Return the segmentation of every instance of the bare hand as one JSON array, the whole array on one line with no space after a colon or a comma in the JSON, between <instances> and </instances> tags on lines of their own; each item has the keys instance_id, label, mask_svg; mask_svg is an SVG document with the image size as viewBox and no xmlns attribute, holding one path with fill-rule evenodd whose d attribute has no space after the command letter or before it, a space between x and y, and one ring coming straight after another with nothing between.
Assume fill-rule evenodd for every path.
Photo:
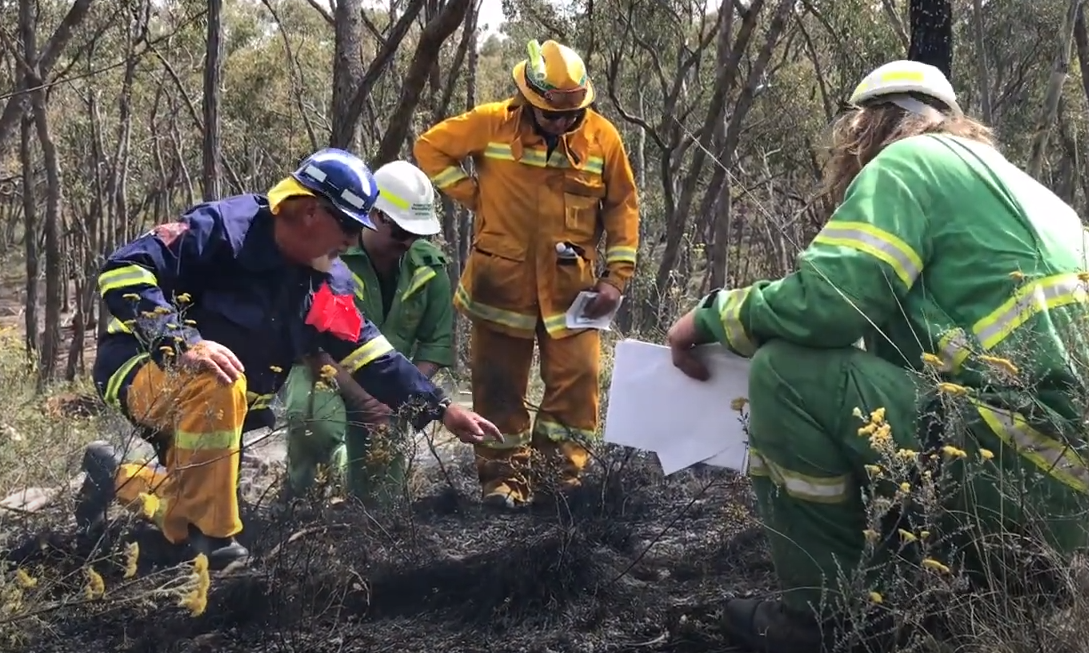
<instances>
[{"instance_id":1,"label":"bare hand","mask_svg":"<svg viewBox=\"0 0 1089 653\"><path fill-rule=\"evenodd\" d=\"M502 435L496 426L476 413L468 410L455 403L449 405L443 416L443 425L461 441L470 444L481 444L487 439L503 442Z\"/></svg>"},{"instance_id":2,"label":"bare hand","mask_svg":"<svg viewBox=\"0 0 1089 653\"><path fill-rule=\"evenodd\" d=\"M609 314L616 308L620 300L621 296L619 289L612 285L603 281L599 281L592 291L598 294L589 300L584 309L584 316L590 319L597 319Z\"/></svg>"},{"instance_id":3,"label":"bare hand","mask_svg":"<svg viewBox=\"0 0 1089 653\"><path fill-rule=\"evenodd\" d=\"M231 350L221 344L208 340L202 340L189 348L179 359L179 364L186 368L212 372L222 384L229 385L238 380L244 372L243 365Z\"/></svg>"},{"instance_id":4,"label":"bare hand","mask_svg":"<svg viewBox=\"0 0 1089 653\"><path fill-rule=\"evenodd\" d=\"M699 359L694 348L697 343L697 331L695 321L695 308L676 321L670 329L667 335L667 341L671 349L673 364L685 374L691 378L701 381L706 381L711 377L705 364Z\"/></svg>"}]
</instances>

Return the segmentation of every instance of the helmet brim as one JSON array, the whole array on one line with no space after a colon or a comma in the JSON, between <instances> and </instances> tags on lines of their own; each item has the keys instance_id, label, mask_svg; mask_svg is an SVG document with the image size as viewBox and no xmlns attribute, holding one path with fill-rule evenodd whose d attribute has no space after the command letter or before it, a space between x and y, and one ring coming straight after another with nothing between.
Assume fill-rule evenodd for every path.
<instances>
[{"instance_id":1,"label":"helmet brim","mask_svg":"<svg viewBox=\"0 0 1089 653\"><path fill-rule=\"evenodd\" d=\"M364 212L352 207L345 206L343 202L329 196L321 187L302 176L293 173L292 177L301 185L323 201L336 212L337 217L348 223L374 230L376 226L369 216L369 210Z\"/></svg>"}]
</instances>

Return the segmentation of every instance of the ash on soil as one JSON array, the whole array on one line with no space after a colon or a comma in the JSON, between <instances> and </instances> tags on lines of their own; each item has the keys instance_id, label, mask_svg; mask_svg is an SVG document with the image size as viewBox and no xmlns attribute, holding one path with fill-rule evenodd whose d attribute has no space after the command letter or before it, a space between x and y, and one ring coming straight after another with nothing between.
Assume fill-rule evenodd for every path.
<instances>
[{"instance_id":1,"label":"ash on soil","mask_svg":"<svg viewBox=\"0 0 1089 653\"><path fill-rule=\"evenodd\" d=\"M751 495L744 477L711 468L684 471L664 480L657 466L639 454L614 450L607 454L575 496L550 498L518 514L494 514L480 506L471 455L460 456L453 464L424 470L423 499L378 514L347 502L331 507L327 501L303 501L265 506L246 504L244 541L258 559L247 570L213 577L207 613L194 619L168 599L120 604L115 600L58 608L43 616L24 650L37 652L106 651L173 653L264 651L332 652L567 653L723 651L727 644L713 625L715 608L727 597L770 586L771 568L764 537L750 515ZM62 530L28 535L5 552L8 559L28 567L49 568L52 578L69 571L68 592L77 591L83 580L78 567L89 557L97 559L139 537L144 578L166 559L154 551L159 534L130 527L114 528L93 545ZM125 591L117 563L96 564L115 594Z\"/></svg>"}]
</instances>

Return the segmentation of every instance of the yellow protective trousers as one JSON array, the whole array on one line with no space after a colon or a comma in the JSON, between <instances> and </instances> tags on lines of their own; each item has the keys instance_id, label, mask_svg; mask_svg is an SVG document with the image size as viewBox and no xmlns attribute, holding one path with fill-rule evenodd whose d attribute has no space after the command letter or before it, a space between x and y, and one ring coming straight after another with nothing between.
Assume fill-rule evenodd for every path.
<instances>
[{"instance_id":1,"label":"yellow protective trousers","mask_svg":"<svg viewBox=\"0 0 1089 653\"><path fill-rule=\"evenodd\" d=\"M246 382L243 376L231 385L223 385L212 373L178 369L164 370L153 362L148 362L136 373L127 389L126 408L133 421L159 432L168 444L165 466L142 463L125 463L120 466L115 482L117 500L131 511L148 516L146 494L155 498L152 519L171 543L181 543L187 539L190 523L208 537L224 538L234 536L242 530L237 492L242 430L247 410Z\"/></svg>"},{"instance_id":2,"label":"yellow protective trousers","mask_svg":"<svg viewBox=\"0 0 1089 653\"><path fill-rule=\"evenodd\" d=\"M514 336L492 329L486 324L474 323L471 332L472 393L474 410L495 424L504 436L505 442L476 446L476 466L484 497L497 494L510 497L516 503L528 501L531 490L527 473L532 452L536 450L546 456L559 457L562 484L576 485L590 457L588 445L595 438L598 424L600 359L600 334L593 329L558 339L552 338L540 324L535 339ZM539 346L541 378L544 384L544 394L532 424L526 401L535 343Z\"/></svg>"}]
</instances>

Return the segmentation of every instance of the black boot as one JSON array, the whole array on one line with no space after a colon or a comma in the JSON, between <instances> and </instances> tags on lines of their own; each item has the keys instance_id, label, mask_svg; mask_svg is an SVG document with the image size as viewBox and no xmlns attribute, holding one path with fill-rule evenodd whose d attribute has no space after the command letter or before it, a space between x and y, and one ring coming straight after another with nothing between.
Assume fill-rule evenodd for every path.
<instances>
[{"instance_id":1,"label":"black boot","mask_svg":"<svg viewBox=\"0 0 1089 653\"><path fill-rule=\"evenodd\" d=\"M210 570L222 570L236 562L245 562L249 557L249 551L232 537L224 538L209 537L203 534L197 527L189 525L189 545L194 556L203 553L208 558Z\"/></svg>"},{"instance_id":2,"label":"black boot","mask_svg":"<svg viewBox=\"0 0 1089 653\"><path fill-rule=\"evenodd\" d=\"M81 531L89 532L102 527L105 523L106 513L115 495L115 478L121 462L121 458L112 445L105 441L97 441L90 444L85 451L81 468L86 474L85 480L77 497L75 512L76 525Z\"/></svg>"},{"instance_id":3,"label":"black boot","mask_svg":"<svg viewBox=\"0 0 1089 653\"><path fill-rule=\"evenodd\" d=\"M833 641L832 634L823 632L821 624L811 615L799 613L788 609L779 601L756 598L739 598L726 601L722 616L722 627L735 643L741 644L757 653L819 653L826 649L826 643Z\"/></svg>"}]
</instances>

